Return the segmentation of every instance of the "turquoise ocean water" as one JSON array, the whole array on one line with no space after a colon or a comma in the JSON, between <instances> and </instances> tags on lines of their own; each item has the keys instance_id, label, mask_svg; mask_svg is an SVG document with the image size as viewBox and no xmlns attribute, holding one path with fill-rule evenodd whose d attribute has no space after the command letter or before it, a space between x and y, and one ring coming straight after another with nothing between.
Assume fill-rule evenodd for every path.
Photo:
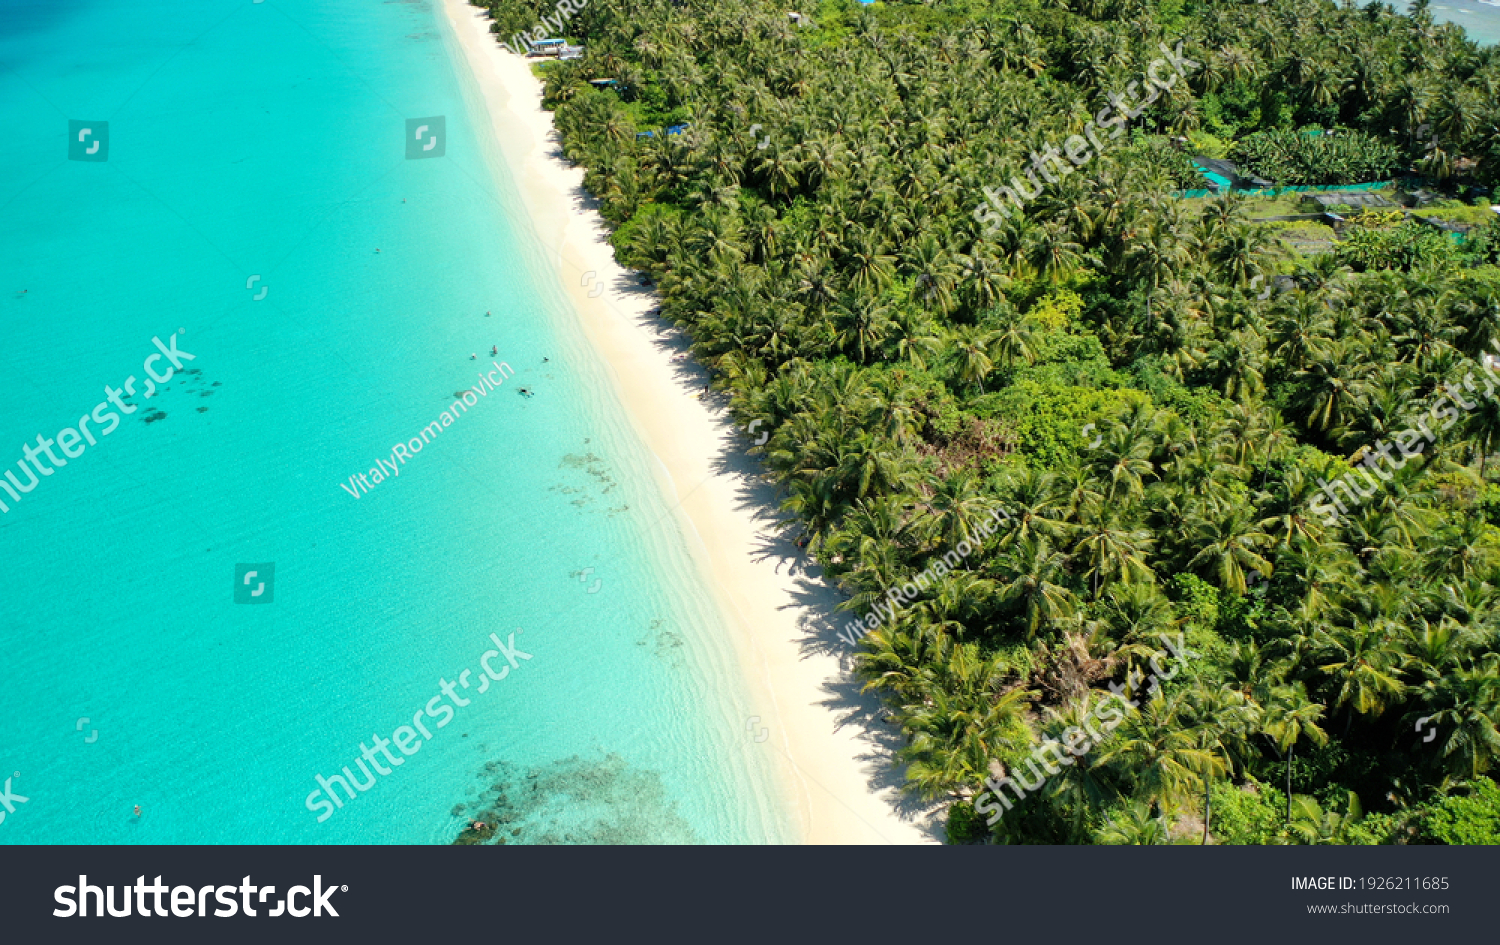
<instances>
[{"instance_id":1,"label":"turquoise ocean water","mask_svg":"<svg viewBox=\"0 0 1500 945\"><path fill-rule=\"evenodd\" d=\"M476 133L475 95L440 10L425 0L0 1L0 468L19 473L25 444L57 436L99 405L95 443L53 470L0 517L0 774L23 802L0 823L0 843L446 843L474 816L503 820L509 842L775 842L795 840L768 761L745 735L750 706L722 624L660 486L655 461L634 435L521 213L513 183ZM361 745L391 738L419 712L430 736L398 767L372 753L389 772L322 822L306 804L317 775L360 774ZM458 391L480 384L487 392L390 477L356 499L339 487L439 419ZM147 400L142 392L147 358L172 336L194 359ZM237 565L274 563L269 605L236 603ZM406 158L407 119L440 117L442 158ZM480 683L491 632L530 655L492 684ZM135 376L134 411L106 436L106 389ZM492 344L516 374L493 392L477 378ZM441 696L468 669L470 688Z\"/></svg>"},{"instance_id":2,"label":"turquoise ocean water","mask_svg":"<svg viewBox=\"0 0 1500 945\"><path fill-rule=\"evenodd\" d=\"M1500 43L1500 4L1492 0L1442 0L1431 5L1430 10L1434 19L1439 22L1452 22L1464 27L1467 34L1476 43L1493 46ZM1403 0L1393 0L1393 5L1398 11L1405 12L1409 11L1411 4Z\"/></svg>"}]
</instances>

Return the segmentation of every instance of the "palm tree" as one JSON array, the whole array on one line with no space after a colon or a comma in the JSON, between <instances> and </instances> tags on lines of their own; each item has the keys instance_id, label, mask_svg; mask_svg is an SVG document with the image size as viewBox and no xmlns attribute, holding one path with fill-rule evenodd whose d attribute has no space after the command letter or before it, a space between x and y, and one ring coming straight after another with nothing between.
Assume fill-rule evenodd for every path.
<instances>
[{"instance_id":1,"label":"palm tree","mask_svg":"<svg viewBox=\"0 0 1500 945\"><path fill-rule=\"evenodd\" d=\"M1485 479L1488 457L1500 447L1500 399L1470 392L1469 396L1475 404L1475 409L1466 413L1464 420L1464 436L1477 452L1480 466L1479 473L1481 480Z\"/></svg>"},{"instance_id":2,"label":"palm tree","mask_svg":"<svg viewBox=\"0 0 1500 945\"><path fill-rule=\"evenodd\" d=\"M1335 628L1322 635L1321 665L1317 668L1326 675L1333 690L1333 705L1336 709L1348 706L1361 715L1377 716L1397 698L1405 693L1406 687L1399 678L1401 655L1387 632L1366 625L1346 628Z\"/></svg>"},{"instance_id":3,"label":"palm tree","mask_svg":"<svg viewBox=\"0 0 1500 945\"><path fill-rule=\"evenodd\" d=\"M1152 813L1150 805L1139 801L1131 801L1110 815L1105 825L1095 833L1095 842L1106 845L1160 845L1168 843L1168 827L1164 816Z\"/></svg>"},{"instance_id":4,"label":"palm tree","mask_svg":"<svg viewBox=\"0 0 1500 945\"><path fill-rule=\"evenodd\" d=\"M923 235L907 256L906 262L916 273L912 297L920 306L945 314L952 310L957 303L954 293L958 267L935 237L931 233Z\"/></svg>"},{"instance_id":5,"label":"palm tree","mask_svg":"<svg viewBox=\"0 0 1500 945\"><path fill-rule=\"evenodd\" d=\"M1260 336L1253 331L1231 333L1226 340L1211 347L1202 362L1204 370L1215 377L1225 396L1236 401L1243 402L1260 394L1264 388L1261 375Z\"/></svg>"},{"instance_id":6,"label":"palm tree","mask_svg":"<svg viewBox=\"0 0 1500 945\"><path fill-rule=\"evenodd\" d=\"M1331 808L1325 812L1311 796L1299 795L1291 799L1290 809L1293 813L1288 822L1288 834L1290 838L1303 844L1320 845L1341 844L1347 842L1348 830L1361 818L1362 812L1356 793L1347 791L1343 813Z\"/></svg>"},{"instance_id":7,"label":"palm tree","mask_svg":"<svg viewBox=\"0 0 1500 945\"><path fill-rule=\"evenodd\" d=\"M1003 299L1003 293L1011 281L1006 274L1004 267L982 244L976 244L971 255L961 255L955 258L960 272L959 282L961 298L970 309L988 309Z\"/></svg>"},{"instance_id":8,"label":"palm tree","mask_svg":"<svg viewBox=\"0 0 1500 945\"><path fill-rule=\"evenodd\" d=\"M906 471L902 453L892 448L891 442L861 432L855 435L834 474L841 494L854 498L862 498L874 494L891 493L905 483Z\"/></svg>"},{"instance_id":9,"label":"palm tree","mask_svg":"<svg viewBox=\"0 0 1500 945\"><path fill-rule=\"evenodd\" d=\"M1500 755L1500 687L1500 662L1492 652L1469 668L1459 667L1424 688L1422 696L1429 709L1426 720L1443 738L1442 754L1457 775L1472 779L1481 776Z\"/></svg>"},{"instance_id":10,"label":"palm tree","mask_svg":"<svg viewBox=\"0 0 1500 945\"><path fill-rule=\"evenodd\" d=\"M1225 282L1236 285L1248 285L1255 276L1267 277L1269 266L1275 254L1275 244L1263 228L1239 224L1222 230L1212 238L1207 256L1213 268L1213 272Z\"/></svg>"},{"instance_id":11,"label":"palm tree","mask_svg":"<svg viewBox=\"0 0 1500 945\"><path fill-rule=\"evenodd\" d=\"M1427 549L1423 570L1432 578L1452 580L1462 583L1493 578L1494 570L1500 563L1500 550L1486 538L1491 527L1486 520L1470 517L1457 522L1444 524L1432 534L1432 547Z\"/></svg>"},{"instance_id":12,"label":"palm tree","mask_svg":"<svg viewBox=\"0 0 1500 945\"><path fill-rule=\"evenodd\" d=\"M1084 263L1092 261L1082 244L1073 239L1073 235L1065 224L1059 221L1047 221L1027 232L1024 254L1028 263L1040 278L1054 282L1061 281Z\"/></svg>"},{"instance_id":13,"label":"palm tree","mask_svg":"<svg viewBox=\"0 0 1500 945\"><path fill-rule=\"evenodd\" d=\"M1027 693L1019 688L1001 691L1006 668L1003 660L982 657L977 644L958 644L945 651L945 659L921 673L918 683L921 700L901 707L898 718L911 734L911 742L896 753L907 765L908 789L930 799L945 793L956 794L982 781L987 774L990 759L1015 746L1025 729L1018 724Z\"/></svg>"},{"instance_id":14,"label":"palm tree","mask_svg":"<svg viewBox=\"0 0 1500 945\"><path fill-rule=\"evenodd\" d=\"M997 561L998 581L1002 585L999 595L1002 602L1019 604L1024 612L1027 638L1032 637L1044 625L1050 625L1076 614L1076 597L1062 582L1065 578L1066 555L1054 550L1045 536L1038 535L1021 540L1013 550L1001 555Z\"/></svg>"},{"instance_id":15,"label":"palm tree","mask_svg":"<svg viewBox=\"0 0 1500 945\"><path fill-rule=\"evenodd\" d=\"M1174 610L1170 602L1157 585L1143 583L1113 585L1105 591L1096 610L1102 625L1112 638L1137 646L1150 646L1153 653L1161 635L1176 625Z\"/></svg>"},{"instance_id":16,"label":"palm tree","mask_svg":"<svg viewBox=\"0 0 1500 945\"><path fill-rule=\"evenodd\" d=\"M789 203L791 195L799 188L800 167L791 157L790 153L782 149L776 142L772 142L768 148L757 152L755 168L756 175L766 182L769 194L774 197L779 196L787 198Z\"/></svg>"},{"instance_id":17,"label":"palm tree","mask_svg":"<svg viewBox=\"0 0 1500 945\"><path fill-rule=\"evenodd\" d=\"M1169 697L1159 693L1129 715L1118 731L1119 736L1102 747L1100 763L1112 765L1125 772L1133 783L1136 797L1148 803L1157 811L1177 805L1190 797L1194 788L1210 778L1223 775L1227 769L1222 757L1200 746L1198 739L1183 723L1187 709L1182 696Z\"/></svg>"},{"instance_id":18,"label":"palm tree","mask_svg":"<svg viewBox=\"0 0 1500 945\"><path fill-rule=\"evenodd\" d=\"M1190 536L1201 548L1188 562L1188 568L1198 567L1213 575L1224 588L1239 594L1246 593L1246 570L1254 570L1269 577L1273 572L1272 563L1259 553L1259 549L1270 546L1274 541L1255 523L1251 509L1240 507L1217 513L1206 511L1189 519Z\"/></svg>"},{"instance_id":19,"label":"palm tree","mask_svg":"<svg viewBox=\"0 0 1500 945\"><path fill-rule=\"evenodd\" d=\"M1200 678L1185 692L1186 714L1192 723L1190 733L1198 747L1219 762L1226 773L1231 773L1245 765L1250 732L1259 726L1261 708L1239 691L1228 686L1216 687L1207 684ZM1210 774L1200 774L1203 796L1203 830L1201 844L1207 845L1210 834L1212 815Z\"/></svg>"},{"instance_id":20,"label":"palm tree","mask_svg":"<svg viewBox=\"0 0 1500 945\"><path fill-rule=\"evenodd\" d=\"M1087 566L1083 576L1090 581L1094 597L1116 580L1125 584L1148 583L1154 580L1154 573L1147 563L1147 551L1156 542L1149 529L1133 526L1118 506L1101 506L1084 515L1077 529L1074 555Z\"/></svg>"},{"instance_id":21,"label":"palm tree","mask_svg":"<svg viewBox=\"0 0 1500 945\"><path fill-rule=\"evenodd\" d=\"M998 339L997 333L982 328L960 329L954 338L954 350L958 360L958 376L965 384L975 384L982 392L985 378L992 372L994 366L991 354Z\"/></svg>"},{"instance_id":22,"label":"palm tree","mask_svg":"<svg viewBox=\"0 0 1500 945\"><path fill-rule=\"evenodd\" d=\"M1187 267L1192 261L1192 244L1190 238L1180 232L1180 225L1167 214L1152 218L1144 227L1124 235L1130 244L1125 253L1125 260L1133 277L1143 282L1153 290L1168 281L1179 269Z\"/></svg>"},{"instance_id":23,"label":"palm tree","mask_svg":"<svg viewBox=\"0 0 1500 945\"><path fill-rule=\"evenodd\" d=\"M1360 367L1363 359L1360 353L1350 344L1336 344L1327 357L1315 361L1296 373L1297 393L1293 406L1302 414L1304 424L1313 432L1336 432L1345 424L1357 401L1355 394L1356 385L1367 369Z\"/></svg>"},{"instance_id":24,"label":"palm tree","mask_svg":"<svg viewBox=\"0 0 1500 945\"><path fill-rule=\"evenodd\" d=\"M1031 364L1036 360L1035 335L1030 320L1008 303L1001 303L982 317L982 324L990 330L993 340L991 347L995 361L1004 368L1012 368L1021 363Z\"/></svg>"},{"instance_id":25,"label":"palm tree","mask_svg":"<svg viewBox=\"0 0 1500 945\"><path fill-rule=\"evenodd\" d=\"M1091 457L1090 468L1099 479L1108 484L1104 499L1111 503L1143 498L1147 478L1153 476L1155 469L1150 459L1154 444L1144 430L1130 428L1117 421L1106 430L1104 440Z\"/></svg>"},{"instance_id":26,"label":"palm tree","mask_svg":"<svg viewBox=\"0 0 1500 945\"><path fill-rule=\"evenodd\" d=\"M884 341L895 329L892 307L883 305L857 305L853 311L841 310L842 324L838 334L839 346L852 354L861 365L870 363L871 355L879 351Z\"/></svg>"},{"instance_id":27,"label":"palm tree","mask_svg":"<svg viewBox=\"0 0 1500 945\"><path fill-rule=\"evenodd\" d=\"M897 359L906 361L919 370L925 370L929 360L939 354L943 345L934 323L917 312L909 311L898 311L892 323L890 335Z\"/></svg>"},{"instance_id":28,"label":"palm tree","mask_svg":"<svg viewBox=\"0 0 1500 945\"><path fill-rule=\"evenodd\" d=\"M1031 537L1046 537L1054 541L1060 540L1066 531L1066 525L1061 508L1065 500L1059 486L1058 477L1049 471L1029 467L1007 471L1002 481L1000 492L1003 507L1010 512L1009 525L1000 543L1004 547Z\"/></svg>"},{"instance_id":29,"label":"palm tree","mask_svg":"<svg viewBox=\"0 0 1500 945\"><path fill-rule=\"evenodd\" d=\"M1263 732L1286 757L1286 793L1288 802L1287 821L1290 825L1292 817L1292 767L1295 747L1298 741L1304 738L1319 746L1328 744L1328 735L1317 723L1323 717L1324 707L1308 698L1305 686L1300 683L1271 687L1263 704L1264 710Z\"/></svg>"},{"instance_id":30,"label":"palm tree","mask_svg":"<svg viewBox=\"0 0 1500 945\"><path fill-rule=\"evenodd\" d=\"M873 234L867 231L856 233L850 240L850 288L872 299L894 279L895 256L884 252Z\"/></svg>"},{"instance_id":31,"label":"palm tree","mask_svg":"<svg viewBox=\"0 0 1500 945\"><path fill-rule=\"evenodd\" d=\"M1038 727L1038 738L1045 744L1050 741L1059 744L1058 758L1070 761L1049 779L1041 795L1054 819L1068 821L1068 838L1070 842L1085 842L1101 808L1118 796L1109 771L1098 763L1091 737L1085 742L1075 741L1093 730L1093 719L1099 702L1093 692L1081 686L1081 696L1045 712L1045 719Z\"/></svg>"},{"instance_id":32,"label":"palm tree","mask_svg":"<svg viewBox=\"0 0 1500 945\"><path fill-rule=\"evenodd\" d=\"M931 483L932 495L926 510L926 534L929 541L940 543L949 549L956 549L961 543L977 546L981 541L978 525L989 520L994 506L981 489L981 484L972 470L961 470L946 478L936 479Z\"/></svg>"}]
</instances>

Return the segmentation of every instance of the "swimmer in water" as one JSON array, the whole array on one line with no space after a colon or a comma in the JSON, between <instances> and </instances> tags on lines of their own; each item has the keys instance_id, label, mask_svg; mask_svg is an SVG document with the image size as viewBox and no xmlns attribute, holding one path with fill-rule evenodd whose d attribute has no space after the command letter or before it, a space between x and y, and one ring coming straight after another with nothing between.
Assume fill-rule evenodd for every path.
<instances>
[{"instance_id":1,"label":"swimmer in water","mask_svg":"<svg viewBox=\"0 0 1500 945\"><path fill-rule=\"evenodd\" d=\"M477 353L471 353L471 360L476 360L477 358Z\"/></svg>"},{"instance_id":2,"label":"swimmer in water","mask_svg":"<svg viewBox=\"0 0 1500 945\"><path fill-rule=\"evenodd\" d=\"M141 809L139 805L134 806L134 814L137 818L141 816Z\"/></svg>"},{"instance_id":3,"label":"swimmer in water","mask_svg":"<svg viewBox=\"0 0 1500 945\"><path fill-rule=\"evenodd\" d=\"M486 316L489 317L491 315L491 311L487 310L486 312Z\"/></svg>"},{"instance_id":4,"label":"swimmer in water","mask_svg":"<svg viewBox=\"0 0 1500 945\"><path fill-rule=\"evenodd\" d=\"M492 346L492 350L491 353L492 357L497 356L498 352L497 346Z\"/></svg>"}]
</instances>

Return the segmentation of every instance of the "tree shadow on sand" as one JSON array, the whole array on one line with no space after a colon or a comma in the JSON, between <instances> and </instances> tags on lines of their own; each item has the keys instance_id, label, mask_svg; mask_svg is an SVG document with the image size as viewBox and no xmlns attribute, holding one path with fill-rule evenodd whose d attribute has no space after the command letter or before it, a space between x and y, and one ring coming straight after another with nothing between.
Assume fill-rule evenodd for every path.
<instances>
[{"instance_id":1,"label":"tree shadow on sand","mask_svg":"<svg viewBox=\"0 0 1500 945\"><path fill-rule=\"evenodd\" d=\"M821 704L835 714L837 729L852 727L863 750L857 757L870 790L880 794L903 822L914 823L928 838L941 843L945 836L941 818L943 806L903 793L904 767L894 763L894 753L905 741L897 727L885 721L888 714L877 695L861 692L861 684L853 672L854 649L835 635L841 612L834 609L848 597L822 578L822 569L795 542L800 527L795 519L780 510L775 488L752 450L754 440L737 429L727 410L728 396L708 390L712 374L692 357L689 335L662 315L654 288L637 273L622 269L607 281L602 301L648 336L658 349L670 354L674 380L685 392L700 397L716 418L717 452L711 466L717 475L732 477L736 484L736 508L750 512L760 528L752 560L773 565L777 572L796 576L792 603L783 608L795 611L803 658L836 656L839 670L823 682ZM598 212L599 202L579 182L568 193L574 210ZM555 131L550 140L549 155L566 163Z\"/></svg>"}]
</instances>

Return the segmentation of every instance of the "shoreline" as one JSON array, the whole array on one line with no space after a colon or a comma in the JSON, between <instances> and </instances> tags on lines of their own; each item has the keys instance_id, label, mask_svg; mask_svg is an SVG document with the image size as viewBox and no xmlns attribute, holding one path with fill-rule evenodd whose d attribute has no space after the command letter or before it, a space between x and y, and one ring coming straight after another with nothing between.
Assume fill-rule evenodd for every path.
<instances>
[{"instance_id":1,"label":"shoreline","mask_svg":"<svg viewBox=\"0 0 1500 945\"><path fill-rule=\"evenodd\" d=\"M541 107L541 85L525 61L506 51L489 31L486 12L461 0L442 0L445 15L482 97L498 149L512 172L531 226L556 252L555 271L597 356L604 362L634 427L657 462L676 516L715 595L755 705L772 707L763 719L794 820L790 826L803 843L940 843L943 829L927 805L899 794L900 775L888 762L900 738L882 722L879 699L861 693L844 660L850 650L834 636L839 594L806 565L792 541L777 534L773 490L723 408L696 395L708 378L694 361L673 361L674 351L686 348L677 330L646 313L657 304L653 293L637 286L635 276L615 262L607 230L582 185L583 167L570 167L560 155L550 113ZM567 273L598 274L608 291L595 297Z\"/></svg>"}]
</instances>

